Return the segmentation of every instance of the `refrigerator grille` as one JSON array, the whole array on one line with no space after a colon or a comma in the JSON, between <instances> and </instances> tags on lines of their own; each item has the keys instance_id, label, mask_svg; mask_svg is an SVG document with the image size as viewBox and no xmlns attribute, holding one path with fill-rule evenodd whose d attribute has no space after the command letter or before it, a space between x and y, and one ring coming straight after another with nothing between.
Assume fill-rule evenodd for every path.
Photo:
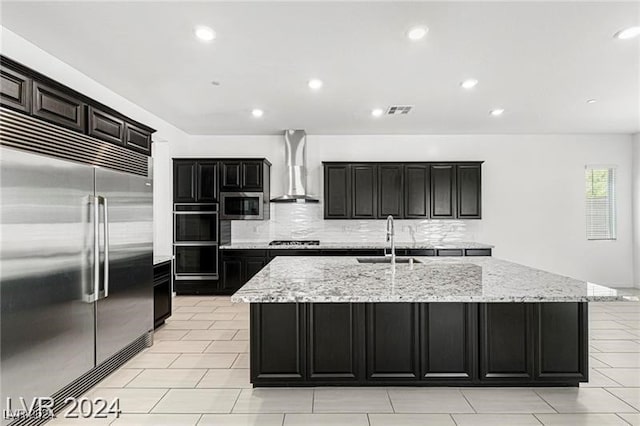
<instances>
[{"instance_id":1,"label":"refrigerator grille","mask_svg":"<svg viewBox=\"0 0 640 426\"><path fill-rule=\"evenodd\" d=\"M149 177L149 158L142 154L60 127L11 110L0 106L0 145L11 147L35 153L102 167L123 172Z\"/></svg>"},{"instance_id":2,"label":"refrigerator grille","mask_svg":"<svg viewBox=\"0 0 640 426\"><path fill-rule=\"evenodd\" d=\"M95 368L91 370L53 395L54 403L54 413L58 416L65 406L64 402L66 398L71 397L78 398L103 379L144 349L152 345L153 336L151 332L145 334ZM17 420L7 426L38 426L46 423L49 419L45 418L34 418Z\"/></svg>"}]
</instances>

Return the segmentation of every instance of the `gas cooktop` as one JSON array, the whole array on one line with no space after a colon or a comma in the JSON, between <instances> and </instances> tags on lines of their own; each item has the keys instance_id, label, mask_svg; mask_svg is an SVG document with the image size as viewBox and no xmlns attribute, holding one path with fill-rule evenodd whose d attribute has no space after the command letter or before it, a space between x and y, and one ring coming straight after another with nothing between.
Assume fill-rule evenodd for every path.
<instances>
[{"instance_id":1,"label":"gas cooktop","mask_svg":"<svg viewBox=\"0 0 640 426\"><path fill-rule=\"evenodd\" d=\"M274 240L269 243L269 246L300 246L319 245L321 241L317 240Z\"/></svg>"}]
</instances>

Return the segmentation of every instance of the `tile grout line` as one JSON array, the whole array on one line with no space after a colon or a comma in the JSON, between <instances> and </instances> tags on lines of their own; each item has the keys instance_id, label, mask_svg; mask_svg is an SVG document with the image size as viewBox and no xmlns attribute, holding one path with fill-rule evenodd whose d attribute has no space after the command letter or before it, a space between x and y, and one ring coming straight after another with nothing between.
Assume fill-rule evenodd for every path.
<instances>
[{"instance_id":1,"label":"tile grout line","mask_svg":"<svg viewBox=\"0 0 640 426\"><path fill-rule=\"evenodd\" d=\"M453 423L453 424L457 426L458 424L454 417L453 413L448 413L448 414L451 419Z\"/></svg>"},{"instance_id":2,"label":"tile grout line","mask_svg":"<svg viewBox=\"0 0 640 426\"><path fill-rule=\"evenodd\" d=\"M393 413L397 414L395 410L395 408L392 401L388 388L385 388L386 393Z\"/></svg>"},{"instance_id":3,"label":"tile grout line","mask_svg":"<svg viewBox=\"0 0 640 426\"><path fill-rule=\"evenodd\" d=\"M158 400L151 408L147 413L148 414L152 414L153 409L160 403L169 392L173 388L167 388L164 393Z\"/></svg>"},{"instance_id":4,"label":"tile grout line","mask_svg":"<svg viewBox=\"0 0 640 426\"><path fill-rule=\"evenodd\" d=\"M622 413L614 413L614 415L615 415L623 421L628 425L632 426L632 424L630 423L620 415Z\"/></svg>"},{"instance_id":5,"label":"tile grout line","mask_svg":"<svg viewBox=\"0 0 640 426\"><path fill-rule=\"evenodd\" d=\"M542 425L544 425L544 422L538 417L536 413L531 413L531 414L536 420L536 421ZM538 414L540 414L539 412Z\"/></svg>"},{"instance_id":6,"label":"tile grout line","mask_svg":"<svg viewBox=\"0 0 640 426\"><path fill-rule=\"evenodd\" d=\"M537 388L536 390L535 388L531 390L543 401L557 414L561 414L558 410L547 401L543 396L539 394ZM578 388L579 390L579 387Z\"/></svg>"},{"instance_id":7,"label":"tile grout line","mask_svg":"<svg viewBox=\"0 0 640 426\"><path fill-rule=\"evenodd\" d=\"M473 404L472 404L464 393L463 389L457 389L457 390L461 395L470 407L471 407L475 414L479 414ZM452 417L453 419L453 416ZM454 421L455 423L455 420Z\"/></svg>"},{"instance_id":8,"label":"tile grout line","mask_svg":"<svg viewBox=\"0 0 640 426\"><path fill-rule=\"evenodd\" d=\"M243 390L244 389L239 389L236 397L229 413L227 414L233 414L233 410L234 410L236 405Z\"/></svg>"},{"instance_id":9,"label":"tile grout line","mask_svg":"<svg viewBox=\"0 0 640 426\"><path fill-rule=\"evenodd\" d=\"M636 413L639 412L640 412L640 410L636 409L636 407L632 406L628 403L610 391L605 387L600 388L604 390L608 393L628 406L633 409Z\"/></svg>"},{"instance_id":10,"label":"tile grout line","mask_svg":"<svg viewBox=\"0 0 640 426\"><path fill-rule=\"evenodd\" d=\"M610 380L617 384L621 387L626 387L619 382L609 376L605 373L601 371L597 368L593 368L593 370L606 377ZM602 388L606 388L603 386L599 387ZM612 366L611 368L613 368Z\"/></svg>"}]
</instances>

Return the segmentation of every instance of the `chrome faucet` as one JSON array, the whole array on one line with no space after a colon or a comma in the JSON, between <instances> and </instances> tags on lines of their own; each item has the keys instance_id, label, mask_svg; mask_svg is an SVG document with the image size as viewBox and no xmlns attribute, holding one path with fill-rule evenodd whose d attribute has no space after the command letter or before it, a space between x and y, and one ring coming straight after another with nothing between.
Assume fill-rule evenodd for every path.
<instances>
[{"instance_id":1,"label":"chrome faucet","mask_svg":"<svg viewBox=\"0 0 640 426\"><path fill-rule=\"evenodd\" d=\"M394 219L392 215L387 216L386 229L386 241L390 243L391 253L387 255L387 248L385 247L384 253L385 257L391 257L391 265L395 265L396 261L395 246L394 237L395 233L394 226Z\"/></svg>"}]
</instances>

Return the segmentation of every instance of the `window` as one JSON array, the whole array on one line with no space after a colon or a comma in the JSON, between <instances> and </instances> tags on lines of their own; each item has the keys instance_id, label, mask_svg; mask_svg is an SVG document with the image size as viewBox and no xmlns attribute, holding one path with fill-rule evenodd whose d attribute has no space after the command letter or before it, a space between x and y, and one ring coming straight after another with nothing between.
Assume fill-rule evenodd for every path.
<instances>
[{"instance_id":1,"label":"window","mask_svg":"<svg viewBox=\"0 0 640 426\"><path fill-rule=\"evenodd\" d=\"M615 168L603 166L587 166L585 174L586 184L586 214L587 240L616 240L616 211L615 188Z\"/></svg>"}]
</instances>

